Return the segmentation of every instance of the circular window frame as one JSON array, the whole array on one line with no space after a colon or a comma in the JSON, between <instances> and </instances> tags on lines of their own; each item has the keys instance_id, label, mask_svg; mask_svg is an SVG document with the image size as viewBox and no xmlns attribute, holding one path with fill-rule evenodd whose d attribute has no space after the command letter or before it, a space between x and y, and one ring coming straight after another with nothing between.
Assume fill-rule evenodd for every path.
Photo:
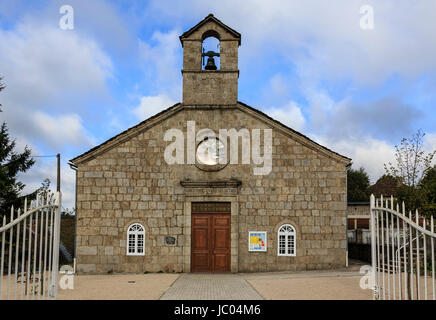
<instances>
[{"instance_id":1,"label":"circular window frame","mask_svg":"<svg viewBox=\"0 0 436 320\"><path fill-rule=\"evenodd\" d=\"M196 145L195 154L195 166L199 169L203 171L210 172L214 172L219 171L225 168L229 163L229 158L227 154L227 162L223 164L219 163L215 164L216 165L211 165L200 163L197 158L197 154L199 146L204 142L210 138L206 137ZM225 146L225 145L219 138L215 137L216 140L221 143ZM225 152L228 152L227 148Z\"/></svg>"}]
</instances>

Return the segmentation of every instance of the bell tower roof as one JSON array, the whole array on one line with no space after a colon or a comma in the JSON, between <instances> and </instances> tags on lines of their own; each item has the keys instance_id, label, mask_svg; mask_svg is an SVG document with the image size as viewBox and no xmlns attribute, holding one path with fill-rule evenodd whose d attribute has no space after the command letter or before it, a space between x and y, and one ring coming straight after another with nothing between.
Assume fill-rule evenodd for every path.
<instances>
[{"instance_id":1,"label":"bell tower roof","mask_svg":"<svg viewBox=\"0 0 436 320\"><path fill-rule=\"evenodd\" d=\"M196 25L184 33L179 37L183 47L184 39L196 37L196 31L201 31L202 27L206 25L210 25L209 22L213 22L217 25L221 32L218 34L222 34L224 30L229 35L226 37L234 39L238 41L238 45L241 45L241 34L235 30L231 28L222 22L218 19L212 14L212 13L208 15L201 21ZM201 36L205 37L210 36L207 34L205 35L200 33ZM211 35L216 36L215 33Z\"/></svg>"}]
</instances>

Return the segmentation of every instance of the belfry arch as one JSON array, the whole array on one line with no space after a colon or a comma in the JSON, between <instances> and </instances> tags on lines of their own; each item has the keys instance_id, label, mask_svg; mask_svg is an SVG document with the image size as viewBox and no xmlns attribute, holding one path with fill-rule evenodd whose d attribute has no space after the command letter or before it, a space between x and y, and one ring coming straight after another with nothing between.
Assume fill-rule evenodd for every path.
<instances>
[{"instance_id":1,"label":"belfry arch","mask_svg":"<svg viewBox=\"0 0 436 320\"><path fill-rule=\"evenodd\" d=\"M220 37L218 33L214 30L209 30L204 33L202 37L202 70L220 70Z\"/></svg>"}]
</instances>

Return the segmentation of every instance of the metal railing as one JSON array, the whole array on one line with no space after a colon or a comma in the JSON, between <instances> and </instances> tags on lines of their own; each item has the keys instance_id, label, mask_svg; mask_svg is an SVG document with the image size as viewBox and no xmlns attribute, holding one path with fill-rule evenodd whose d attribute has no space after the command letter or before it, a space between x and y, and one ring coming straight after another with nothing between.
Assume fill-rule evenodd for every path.
<instances>
[{"instance_id":1,"label":"metal railing","mask_svg":"<svg viewBox=\"0 0 436 320\"><path fill-rule=\"evenodd\" d=\"M371 219L371 249L374 298L399 300L428 299L436 300L435 287L435 248L434 244L436 237L433 215L430 219L420 218L417 210L413 216L410 210L407 216L404 202L402 202L400 212L400 204L392 197L388 199L375 199L374 195L371 195L370 207Z\"/></svg>"},{"instance_id":2,"label":"metal railing","mask_svg":"<svg viewBox=\"0 0 436 320\"><path fill-rule=\"evenodd\" d=\"M24 210L11 208L8 224L6 214L3 218L3 222L0 228L0 239L1 243L0 254L0 299L57 299L58 289L60 222L61 193L57 191L56 196L52 195L43 197L38 194L36 199L30 202L29 209L27 199L24 200Z\"/></svg>"}]
</instances>

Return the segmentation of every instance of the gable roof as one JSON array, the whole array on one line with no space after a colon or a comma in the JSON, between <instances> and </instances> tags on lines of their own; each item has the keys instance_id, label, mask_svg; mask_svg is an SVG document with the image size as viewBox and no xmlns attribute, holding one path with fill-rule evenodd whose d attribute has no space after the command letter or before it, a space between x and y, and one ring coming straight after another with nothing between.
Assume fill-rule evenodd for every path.
<instances>
[{"instance_id":1,"label":"gable roof","mask_svg":"<svg viewBox=\"0 0 436 320\"><path fill-rule=\"evenodd\" d=\"M175 114L185 109L185 105L178 103L147 119L132 127L109 139L99 145L76 157L69 161L75 165L86 162L128 140L163 121ZM238 102L236 108L243 112L247 113L277 130L311 149L321 153L330 158L346 165L350 163L351 159L329 149L317 143L306 136L298 132L278 121L272 118L266 114L242 102Z\"/></svg>"},{"instance_id":2,"label":"gable roof","mask_svg":"<svg viewBox=\"0 0 436 320\"><path fill-rule=\"evenodd\" d=\"M211 21L215 22L223 28L230 33L236 38L238 38L238 42L240 46L241 42L241 34L235 30L231 28L222 22L218 19L211 13L196 25L187 31L182 34L179 38L183 46L183 39L188 37L194 32L202 26L207 23Z\"/></svg>"}]
</instances>

